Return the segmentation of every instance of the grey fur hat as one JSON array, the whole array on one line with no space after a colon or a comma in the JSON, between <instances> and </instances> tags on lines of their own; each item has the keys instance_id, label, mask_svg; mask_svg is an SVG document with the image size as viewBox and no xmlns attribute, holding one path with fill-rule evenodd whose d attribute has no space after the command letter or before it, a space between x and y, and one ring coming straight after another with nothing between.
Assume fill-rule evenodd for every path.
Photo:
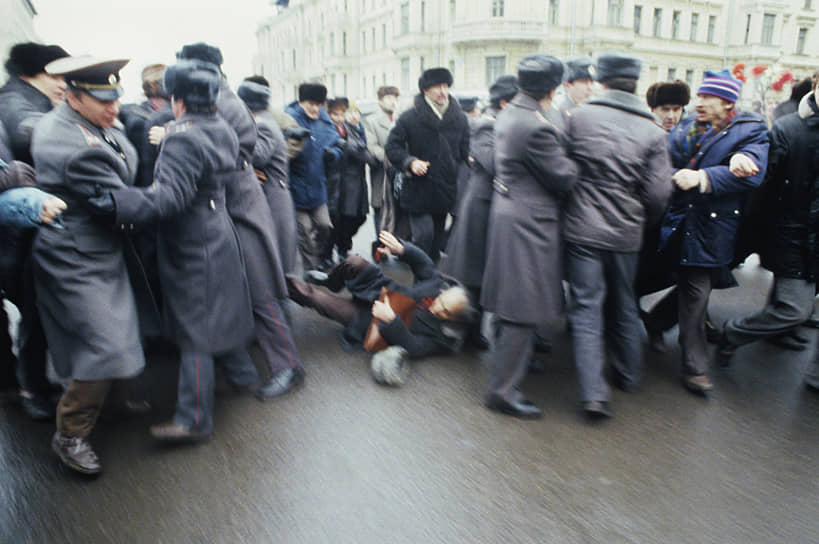
<instances>
[{"instance_id":1,"label":"grey fur hat","mask_svg":"<svg viewBox=\"0 0 819 544\"><path fill-rule=\"evenodd\" d=\"M400 346L391 346L374 354L371 363L371 370L374 380L379 384L399 387L404 384L409 374L410 368L407 350Z\"/></svg>"}]
</instances>

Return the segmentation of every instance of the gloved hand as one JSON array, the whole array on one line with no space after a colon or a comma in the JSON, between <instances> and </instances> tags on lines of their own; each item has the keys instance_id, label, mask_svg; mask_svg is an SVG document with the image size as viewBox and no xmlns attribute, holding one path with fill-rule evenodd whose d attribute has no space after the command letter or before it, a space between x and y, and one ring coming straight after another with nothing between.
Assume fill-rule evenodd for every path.
<instances>
[{"instance_id":1,"label":"gloved hand","mask_svg":"<svg viewBox=\"0 0 819 544\"><path fill-rule=\"evenodd\" d=\"M291 127L284 130L283 133L286 138L291 138L297 140L303 140L311 135L310 129L299 126L294 126L296 127Z\"/></svg>"},{"instance_id":2,"label":"gloved hand","mask_svg":"<svg viewBox=\"0 0 819 544\"><path fill-rule=\"evenodd\" d=\"M325 162L332 162L337 160L338 156L337 151L333 149L336 146L328 146L323 149L323 158Z\"/></svg>"},{"instance_id":3,"label":"gloved hand","mask_svg":"<svg viewBox=\"0 0 819 544\"><path fill-rule=\"evenodd\" d=\"M91 215L96 218L108 223L113 224L116 218L116 205L111 191L106 191L99 184L95 188L95 194L89 197L86 201L86 207Z\"/></svg>"},{"instance_id":4,"label":"gloved hand","mask_svg":"<svg viewBox=\"0 0 819 544\"><path fill-rule=\"evenodd\" d=\"M343 150L345 148L347 141L345 138L339 137L334 143L333 145L339 149Z\"/></svg>"}]
</instances>

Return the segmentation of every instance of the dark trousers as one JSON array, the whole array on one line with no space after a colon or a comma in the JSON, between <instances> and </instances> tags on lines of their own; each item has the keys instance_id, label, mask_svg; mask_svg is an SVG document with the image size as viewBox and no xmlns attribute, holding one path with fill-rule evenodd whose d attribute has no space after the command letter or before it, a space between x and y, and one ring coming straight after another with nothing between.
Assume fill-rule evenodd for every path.
<instances>
[{"instance_id":1,"label":"dark trousers","mask_svg":"<svg viewBox=\"0 0 819 544\"><path fill-rule=\"evenodd\" d=\"M0 298L0 391L8 389L18 389L18 382L15 374L16 364L16 358L12 350L12 340L9 331L9 324L8 315L2 305L4 299Z\"/></svg>"},{"instance_id":2,"label":"dark trousers","mask_svg":"<svg viewBox=\"0 0 819 544\"><path fill-rule=\"evenodd\" d=\"M364 307L348 297L342 297L328 292L315 286L289 276L287 278L288 292L291 299L299 305L315 309L321 315L344 325L349 324ZM331 269L328 274L327 288L335 292L340 291L344 286L345 282L354 278L363 270L371 264L357 254L349 257Z\"/></svg>"},{"instance_id":3,"label":"dark trousers","mask_svg":"<svg viewBox=\"0 0 819 544\"><path fill-rule=\"evenodd\" d=\"M610 364L624 382L635 386L640 383L642 372L642 352L640 334L640 324L634 289L638 260L638 253L617 252L597 249L575 244L567 244L567 272L570 279L570 299L568 315L571 325L575 360L580 384L581 401L608 401L610 392L604 374L606 359L606 339L612 356Z\"/></svg>"},{"instance_id":4,"label":"dark trousers","mask_svg":"<svg viewBox=\"0 0 819 544\"><path fill-rule=\"evenodd\" d=\"M176 409L173 420L177 423L198 431L208 433L212 431L215 375L214 365L218 363L223 367L225 377L232 386L239 388L249 387L258 382L258 374L246 350L244 348L216 357L208 353L183 350L181 354Z\"/></svg>"},{"instance_id":5,"label":"dark trousers","mask_svg":"<svg viewBox=\"0 0 819 544\"><path fill-rule=\"evenodd\" d=\"M332 257L332 250L334 246L337 249L339 256L343 259L352 248L353 243L352 240L360 227L364 222L366 218L361 216L354 216L340 215L333 218L333 229L330 238L331 242L328 246L328 257Z\"/></svg>"},{"instance_id":6,"label":"dark trousers","mask_svg":"<svg viewBox=\"0 0 819 544\"><path fill-rule=\"evenodd\" d=\"M680 266L677 292L679 299L679 342L682 353L682 370L685 375L698 375L705 374L708 369L708 362L706 330L705 324L709 297L713 287L713 277L714 269L710 268L687 266Z\"/></svg>"},{"instance_id":7,"label":"dark trousers","mask_svg":"<svg viewBox=\"0 0 819 544\"><path fill-rule=\"evenodd\" d=\"M93 429L105 402L107 396L112 384L112 380L82 381L72 379L60 399L56 411L56 429L65 436L87 438Z\"/></svg>"},{"instance_id":8,"label":"dark trousers","mask_svg":"<svg viewBox=\"0 0 819 544\"><path fill-rule=\"evenodd\" d=\"M497 323L498 335L494 344L489 371L488 397L499 397L511 403L519 402L523 399L523 395L519 387L526 375L533 350L536 327L532 324L521 324L502 320Z\"/></svg>"},{"instance_id":9,"label":"dark trousers","mask_svg":"<svg viewBox=\"0 0 819 544\"><path fill-rule=\"evenodd\" d=\"M254 330L257 344L266 364L265 371L273 374L286 369L293 369L301 366L300 358L285 313L279 300L271 296L253 299Z\"/></svg>"},{"instance_id":10,"label":"dark trousers","mask_svg":"<svg viewBox=\"0 0 819 544\"><path fill-rule=\"evenodd\" d=\"M381 229L381 225L382 207L373 207L373 222L376 239L377 239Z\"/></svg>"},{"instance_id":11,"label":"dark trousers","mask_svg":"<svg viewBox=\"0 0 819 544\"><path fill-rule=\"evenodd\" d=\"M440 252L443 248L445 243L445 230L446 214L416 213L411 213L409 219L413 243L425 252L434 262L438 263L440 256Z\"/></svg>"},{"instance_id":12,"label":"dark trousers","mask_svg":"<svg viewBox=\"0 0 819 544\"><path fill-rule=\"evenodd\" d=\"M813 312L814 306L815 283L810 283L804 280L788 278L775 278L769 296L768 301L763 309L752 315L736 320L730 320L725 324L724 333L728 340L735 345L743 345L759 339L777 336L792 330L806 321Z\"/></svg>"}]
</instances>

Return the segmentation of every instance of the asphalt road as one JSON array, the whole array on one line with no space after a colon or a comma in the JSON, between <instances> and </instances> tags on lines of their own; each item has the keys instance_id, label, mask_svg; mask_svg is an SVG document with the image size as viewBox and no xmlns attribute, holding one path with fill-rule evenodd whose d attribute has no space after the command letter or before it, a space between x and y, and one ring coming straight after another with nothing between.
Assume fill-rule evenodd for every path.
<instances>
[{"instance_id":1,"label":"asphalt road","mask_svg":"<svg viewBox=\"0 0 819 544\"><path fill-rule=\"evenodd\" d=\"M640 393L613 393L614 418L598 424L587 423L579 412L575 376L567 333L556 333L554 353L542 356L549 372L526 379L525 392L545 410L541 421L518 421L486 410L481 403L486 369L480 353L469 351L452 358L434 358L415 364L407 383L399 389L381 387L371 380L365 353L345 353L335 340L340 327L298 306L293 311L295 335L307 373L305 386L284 398L263 404L250 397L223 395L218 398L213 439L202 445L170 448L152 443L147 427L172 415L176 363L169 357L153 356L148 372L155 409L149 416L125 422L101 422L91 439L105 467L102 476L90 480L68 473L49 450L53 424L28 422L18 406L0 406L0 543L141 543L559 543L818 543L819 535L819 395L802 387L801 373L816 351L786 352L762 342L739 349L732 370L714 375L716 389L709 401L690 395L679 384L679 355L675 329L666 336L669 352L661 356L646 350L646 377ZM714 294L710 310L716 322L753 311L763 303L771 277L751 262L737 272L741 287ZM372 230L368 223L355 242L362 251ZM819 331L805 329L814 342Z\"/></svg>"}]
</instances>

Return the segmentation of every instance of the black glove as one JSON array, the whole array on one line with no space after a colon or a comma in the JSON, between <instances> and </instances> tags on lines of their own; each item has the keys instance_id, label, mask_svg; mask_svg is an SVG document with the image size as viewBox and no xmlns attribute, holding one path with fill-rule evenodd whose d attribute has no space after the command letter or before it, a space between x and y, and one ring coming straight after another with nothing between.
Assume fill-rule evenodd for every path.
<instances>
[{"instance_id":1,"label":"black glove","mask_svg":"<svg viewBox=\"0 0 819 544\"><path fill-rule=\"evenodd\" d=\"M89 197L86 201L86 208L92 216L105 222L113 224L116 218L116 208L114 199L111 191L103 190L101 186L97 185L95 189L95 194Z\"/></svg>"},{"instance_id":2,"label":"black glove","mask_svg":"<svg viewBox=\"0 0 819 544\"><path fill-rule=\"evenodd\" d=\"M297 140L301 140L305 139L311 135L311 130L300 126L294 126L296 127L291 127L284 130L283 133L286 138L291 138Z\"/></svg>"}]
</instances>

